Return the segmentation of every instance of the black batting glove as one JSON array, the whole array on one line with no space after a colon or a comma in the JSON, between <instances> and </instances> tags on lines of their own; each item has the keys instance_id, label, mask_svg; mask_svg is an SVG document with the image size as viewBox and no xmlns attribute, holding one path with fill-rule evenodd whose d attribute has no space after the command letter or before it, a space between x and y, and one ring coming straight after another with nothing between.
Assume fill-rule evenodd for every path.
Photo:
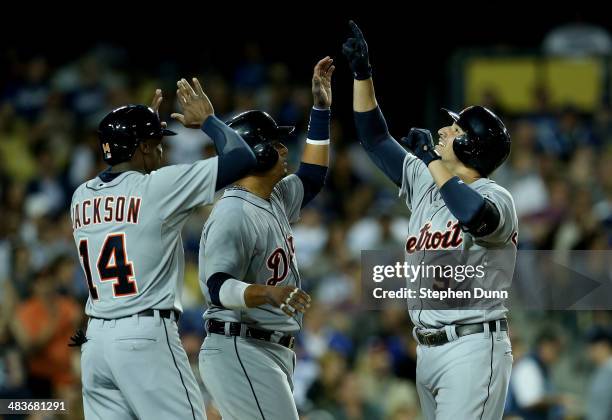
<instances>
[{"instance_id":1,"label":"black batting glove","mask_svg":"<svg viewBox=\"0 0 612 420\"><path fill-rule=\"evenodd\" d=\"M361 31L352 19L349 23L354 37L349 37L345 43L343 44L342 51L349 63L351 69L353 73L353 77L358 80L364 80L369 79L372 75L372 69L369 62L368 47L363 35Z\"/></svg>"},{"instance_id":2,"label":"black batting glove","mask_svg":"<svg viewBox=\"0 0 612 420\"><path fill-rule=\"evenodd\" d=\"M426 129L416 128L412 128L407 136L402 138L401 142L405 145L421 160L428 166L432 161L441 159L440 155L434 149L434 143L430 131Z\"/></svg>"},{"instance_id":3,"label":"black batting glove","mask_svg":"<svg viewBox=\"0 0 612 420\"><path fill-rule=\"evenodd\" d=\"M78 329L74 335L70 337L71 343L68 344L69 347L80 347L85 343L88 341L85 334L82 329Z\"/></svg>"}]
</instances>

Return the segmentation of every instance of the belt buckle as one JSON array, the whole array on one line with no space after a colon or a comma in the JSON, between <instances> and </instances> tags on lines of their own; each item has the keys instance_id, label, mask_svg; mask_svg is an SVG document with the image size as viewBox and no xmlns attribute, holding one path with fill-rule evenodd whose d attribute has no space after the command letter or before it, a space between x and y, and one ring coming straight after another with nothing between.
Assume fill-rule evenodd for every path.
<instances>
[{"instance_id":1,"label":"belt buckle","mask_svg":"<svg viewBox=\"0 0 612 420\"><path fill-rule=\"evenodd\" d=\"M428 346L432 346L434 344L433 339L433 338L436 334L436 332L430 331L422 333L421 334L421 340L423 343L424 344Z\"/></svg>"},{"instance_id":2,"label":"belt buckle","mask_svg":"<svg viewBox=\"0 0 612 420\"><path fill-rule=\"evenodd\" d=\"M287 347L292 350L293 350L295 343L295 336L291 336L289 340L288 346Z\"/></svg>"}]
</instances>

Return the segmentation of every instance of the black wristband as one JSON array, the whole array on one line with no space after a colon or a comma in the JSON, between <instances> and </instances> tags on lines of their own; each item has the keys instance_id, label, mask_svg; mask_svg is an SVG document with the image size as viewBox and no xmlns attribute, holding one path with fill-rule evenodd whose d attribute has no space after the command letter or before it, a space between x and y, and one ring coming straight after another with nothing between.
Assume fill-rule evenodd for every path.
<instances>
[{"instance_id":1,"label":"black wristband","mask_svg":"<svg viewBox=\"0 0 612 420\"><path fill-rule=\"evenodd\" d=\"M441 160L441 158L434 150L430 150L428 151L424 151L419 158L424 162L427 167L430 163L436 160Z\"/></svg>"},{"instance_id":2,"label":"black wristband","mask_svg":"<svg viewBox=\"0 0 612 420\"><path fill-rule=\"evenodd\" d=\"M366 80L372 77L372 67L368 62L367 68L365 69L355 69L353 73L353 75L354 79L359 80Z\"/></svg>"}]
</instances>

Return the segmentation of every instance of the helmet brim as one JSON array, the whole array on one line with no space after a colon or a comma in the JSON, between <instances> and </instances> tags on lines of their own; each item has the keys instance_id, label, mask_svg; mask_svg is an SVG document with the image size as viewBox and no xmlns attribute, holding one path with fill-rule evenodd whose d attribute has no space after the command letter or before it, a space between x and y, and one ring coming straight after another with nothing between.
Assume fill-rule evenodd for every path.
<instances>
[{"instance_id":1,"label":"helmet brim","mask_svg":"<svg viewBox=\"0 0 612 420\"><path fill-rule=\"evenodd\" d=\"M458 122L460 118L460 116L459 114L455 112L445 108L441 108L442 111L446 113L456 122Z\"/></svg>"},{"instance_id":2,"label":"helmet brim","mask_svg":"<svg viewBox=\"0 0 612 420\"><path fill-rule=\"evenodd\" d=\"M293 126L278 126L276 131L280 138L285 138L289 136L295 131L295 127Z\"/></svg>"}]
</instances>

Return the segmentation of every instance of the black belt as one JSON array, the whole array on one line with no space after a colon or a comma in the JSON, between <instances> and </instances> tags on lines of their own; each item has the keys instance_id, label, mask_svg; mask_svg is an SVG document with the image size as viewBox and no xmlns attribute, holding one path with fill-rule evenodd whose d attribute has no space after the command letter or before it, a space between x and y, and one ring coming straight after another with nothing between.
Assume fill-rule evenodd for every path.
<instances>
[{"instance_id":1,"label":"black belt","mask_svg":"<svg viewBox=\"0 0 612 420\"><path fill-rule=\"evenodd\" d=\"M445 329L429 332L422 332L417 329L416 334L419 343L428 346L439 346L449 342ZM458 337L485 332L484 323L476 323L474 324L459 324L454 326L456 334ZM508 331L508 324L506 319L499 320L500 327L500 331ZM489 331L494 332L496 331L496 321L488 321Z\"/></svg>"},{"instance_id":2,"label":"black belt","mask_svg":"<svg viewBox=\"0 0 612 420\"><path fill-rule=\"evenodd\" d=\"M172 314L174 314L174 320L178 323L180 316L180 312L174 309L167 309L161 310L149 309L138 313L135 315L146 317L155 317L155 311L159 312L159 315L161 318L172 319ZM92 316L89 318L95 319L108 320L129 318L134 315L129 315L124 317L114 318L103 318Z\"/></svg>"},{"instance_id":3,"label":"black belt","mask_svg":"<svg viewBox=\"0 0 612 420\"><path fill-rule=\"evenodd\" d=\"M245 326L244 337L251 338L274 343L279 344L290 349L294 348L295 337L291 335L279 332L263 330ZM211 319L207 321L207 332L222 335L226 335L225 328L226 322ZM229 322L229 327L228 336L242 336L241 331L243 324L236 322Z\"/></svg>"}]
</instances>

